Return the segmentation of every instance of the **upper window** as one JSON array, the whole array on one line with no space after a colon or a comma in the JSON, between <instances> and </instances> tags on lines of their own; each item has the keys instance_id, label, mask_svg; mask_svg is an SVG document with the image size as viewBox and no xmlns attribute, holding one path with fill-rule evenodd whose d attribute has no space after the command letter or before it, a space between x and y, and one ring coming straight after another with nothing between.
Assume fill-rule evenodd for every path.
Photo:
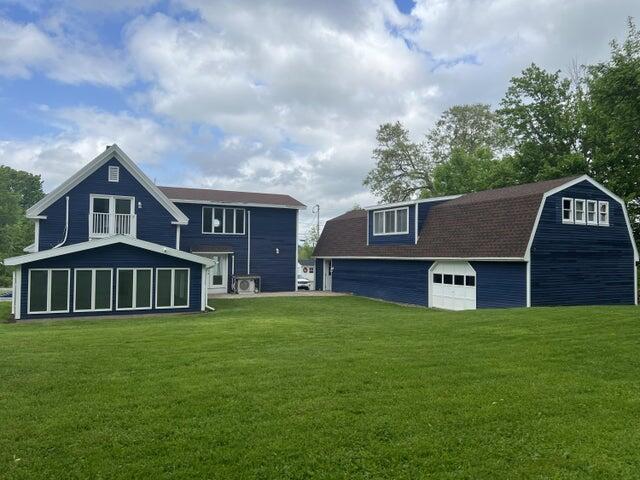
<instances>
[{"instance_id":1,"label":"upper window","mask_svg":"<svg viewBox=\"0 0 640 480\"><path fill-rule=\"evenodd\" d=\"M28 288L28 314L43 313L64 313L69 312L69 305L70 275L68 269L33 269L29 271Z\"/></svg>"},{"instance_id":2,"label":"upper window","mask_svg":"<svg viewBox=\"0 0 640 480\"><path fill-rule=\"evenodd\" d=\"M374 235L401 234L408 234L409 212L409 207L404 207L402 208L378 211L373 212L373 231Z\"/></svg>"},{"instance_id":3,"label":"upper window","mask_svg":"<svg viewBox=\"0 0 640 480\"><path fill-rule=\"evenodd\" d=\"M120 171L118 166L109 166L108 171L108 181L111 182L119 182L119 173Z\"/></svg>"},{"instance_id":4,"label":"upper window","mask_svg":"<svg viewBox=\"0 0 640 480\"><path fill-rule=\"evenodd\" d=\"M245 233L245 209L236 208L203 207L202 212L202 233L231 234L241 235Z\"/></svg>"},{"instance_id":5,"label":"upper window","mask_svg":"<svg viewBox=\"0 0 640 480\"><path fill-rule=\"evenodd\" d=\"M605 201L599 201L598 204L598 221L599 225L609 225L609 202Z\"/></svg>"},{"instance_id":6,"label":"upper window","mask_svg":"<svg viewBox=\"0 0 640 480\"><path fill-rule=\"evenodd\" d=\"M569 198L562 198L562 217L563 223L574 223L574 218L573 209L574 203L573 199Z\"/></svg>"},{"instance_id":7,"label":"upper window","mask_svg":"<svg viewBox=\"0 0 640 480\"><path fill-rule=\"evenodd\" d=\"M592 225L597 225L598 223L597 212L597 201L593 200L588 200L587 203L587 224Z\"/></svg>"},{"instance_id":8,"label":"upper window","mask_svg":"<svg viewBox=\"0 0 640 480\"><path fill-rule=\"evenodd\" d=\"M562 198L562 223L582 225L592 225L609 226L609 201L602 201L567 198Z\"/></svg>"},{"instance_id":9,"label":"upper window","mask_svg":"<svg viewBox=\"0 0 640 480\"><path fill-rule=\"evenodd\" d=\"M581 199L577 199L574 201L575 217L575 224L586 224L586 216L585 209L586 201Z\"/></svg>"}]
</instances>

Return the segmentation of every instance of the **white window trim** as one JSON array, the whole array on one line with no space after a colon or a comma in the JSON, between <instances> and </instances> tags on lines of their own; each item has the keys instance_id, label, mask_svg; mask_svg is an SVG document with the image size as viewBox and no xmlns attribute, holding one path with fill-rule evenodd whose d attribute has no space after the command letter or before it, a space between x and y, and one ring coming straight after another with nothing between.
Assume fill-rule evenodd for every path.
<instances>
[{"instance_id":1,"label":"white window trim","mask_svg":"<svg viewBox=\"0 0 640 480\"><path fill-rule=\"evenodd\" d=\"M561 207L562 223L567 224L574 224L574 210L575 212L574 204L574 200L573 198L563 197L562 200ZM565 219L565 206L564 208L565 201L569 201L571 202L570 215L570 219Z\"/></svg>"},{"instance_id":2,"label":"white window trim","mask_svg":"<svg viewBox=\"0 0 640 480\"><path fill-rule=\"evenodd\" d=\"M135 197L133 196L114 195L106 194L90 194L90 199L89 212L94 214L93 207L93 202L94 198L101 199L109 199L109 214L111 215L115 214L115 203L116 199L127 199L131 200L130 214L135 214Z\"/></svg>"},{"instance_id":3,"label":"white window trim","mask_svg":"<svg viewBox=\"0 0 640 480\"><path fill-rule=\"evenodd\" d=\"M373 211L373 227L372 231L374 236L406 235L409 233L409 222L410 224L409 206L405 206L407 207L393 208ZM402 231L390 232L385 232L386 228L386 217L385 213L391 211L395 212L405 210L407 213L407 225L406 230ZM377 213L382 213L382 233L376 233L375 231L376 221L375 217ZM394 213L394 222L397 228L397 213Z\"/></svg>"},{"instance_id":4,"label":"white window trim","mask_svg":"<svg viewBox=\"0 0 640 480\"><path fill-rule=\"evenodd\" d=\"M148 310L153 309L153 291L154 287L153 282L153 268L148 267L132 268L123 267L116 269L116 311ZM119 271L133 271L132 288L132 307L120 307L118 302L119 282ZM137 307L137 271L150 271L150 282L149 303L149 307Z\"/></svg>"},{"instance_id":5,"label":"white window trim","mask_svg":"<svg viewBox=\"0 0 640 480\"><path fill-rule=\"evenodd\" d=\"M108 168L108 182L115 183L119 183L120 174L120 170L119 166L110 165ZM115 172L113 176L112 178L112 172Z\"/></svg>"},{"instance_id":6,"label":"white window trim","mask_svg":"<svg viewBox=\"0 0 640 480\"><path fill-rule=\"evenodd\" d=\"M587 208L586 213L587 211L586 217L587 225L598 225L598 202L595 200L587 200ZM594 207L594 220L592 221L589 220L589 205L593 205Z\"/></svg>"},{"instance_id":7,"label":"white window trim","mask_svg":"<svg viewBox=\"0 0 640 480\"><path fill-rule=\"evenodd\" d=\"M74 312L100 312L111 311L113 308L113 269L109 268L75 268L74 273L73 307ZM77 306L76 290L77 292L77 273L83 271L92 271L91 300L91 309L78 309ZM106 271L110 272L110 289L109 287L110 297L109 308L97 309L95 307L96 281L96 271Z\"/></svg>"},{"instance_id":8,"label":"white window trim","mask_svg":"<svg viewBox=\"0 0 640 480\"><path fill-rule=\"evenodd\" d=\"M155 309L170 309L189 308L190 304L190 277L191 269L189 268L179 267L175 268L156 268L155 295ZM160 271L171 271L171 305L167 306L158 306L158 277ZM187 270L187 305L174 306L175 295L174 291L175 287L175 270Z\"/></svg>"},{"instance_id":9,"label":"white window trim","mask_svg":"<svg viewBox=\"0 0 640 480\"><path fill-rule=\"evenodd\" d=\"M202 206L201 223L201 233L205 235L228 235L243 236L246 234L247 216L247 211L245 208L227 207L205 205ZM234 231L233 233L229 232L224 232L226 221L226 214L224 213L226 209L231 209L234 211L233 215ZM214 232L215 209L219 209L223 210L222 221L222 232ZM244 218L242 233L237 233L236 216L236 210L240 210L244 211L243 220ZM211 209L211 219L212 231L208 232L204 230L205 209Z\"/></svg>"},{"instance_id":10,"label":"white window trim","mask_svg":"<svg viewBox=\"0 0 640 480\"><path fill-rule=\"evenodd\" d=\"M70 293L70 269L58 268L36 268L34 269L29 269L28 280L27 307L27 314L32 315L66 313L70 313L70 301L69 297ZM33 271L47 271L47 311L31 311L30 303L31 285L31 275ZM51 278L53 271L67 271L67 310L51 310L51 289L52 285Z\"/></svg>"},{"instance_id":11,"label":"white window trim","mask_svg":"<svg viewBox=\"0 0 640 480\"><path fill-rule=\"evenodd\" d=\"M575 224L582 225L586 225L587 221L586 222L587 218L586 216L587 212L586 207L586 200L584 199L574 199L573 205L574 207L574 218ZM582 220L578 220L577 216L577 212L578 210L577 206L580 201L582 205Z\"/></svg>"},{"instance_id":12,"label":"white window trim","mask_svg":"<svg viewBox=\"0 0 640 480\"><path fill-rule=\"evenodd\" d=\"M597 212L598 225L601 226L610 226L610 212L609 201L598 201ZM604 222L600 220L600 216L601 206L605 206L606 204L606 222Z\"/></svg>"}]
</instances>

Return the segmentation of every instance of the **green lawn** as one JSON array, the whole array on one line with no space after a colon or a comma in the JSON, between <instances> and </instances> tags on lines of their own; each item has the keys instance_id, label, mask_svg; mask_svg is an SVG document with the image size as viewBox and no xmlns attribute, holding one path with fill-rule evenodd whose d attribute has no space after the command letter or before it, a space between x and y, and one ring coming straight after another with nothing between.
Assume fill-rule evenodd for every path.
<instances>
[{"instance_id":1,"label":"green lawn","mask_svg":"<svg viewBox=\"0 0 640 480\"><path fill-rule=\"evenodd\" d=\"M640 311L637 307L500 310L452 313L400 306L351 297L324 298L272 298L218 301L216 314L154 318L0 324L0 479L77 478L97 479L168 478L343 478L534 479L637 478L640 474Z\"/></svg>"}]
</instances>

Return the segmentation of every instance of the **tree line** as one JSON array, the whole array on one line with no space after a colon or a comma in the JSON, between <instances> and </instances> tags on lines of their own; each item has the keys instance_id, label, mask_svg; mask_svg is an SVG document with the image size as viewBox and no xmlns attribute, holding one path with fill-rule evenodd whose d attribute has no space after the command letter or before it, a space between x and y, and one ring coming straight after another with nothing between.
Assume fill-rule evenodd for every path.
<instances>
[{"instance_id":1,"label":"tree line","mask_svg":"<svg viewBox=\"0 0 640 480\"><path fill-rule=\"evenodd\" d=\"M591 65L573 65L568 72L559 71L551 72L532 64L511 80L507 89L497 108L484 104L455 105L445 111L420 142L412 141L408 130L399 122L382 124L377 131L377 145L372 154L376 164L363 181L365 186L386 203L404 200L470 192L579 174L588 174L625 200L632 223L636 239L640 241L640 34L633 20L629 18L627 35L623 42L612 41L610 56L606 61Z\"/></svg>"}]
</instances>

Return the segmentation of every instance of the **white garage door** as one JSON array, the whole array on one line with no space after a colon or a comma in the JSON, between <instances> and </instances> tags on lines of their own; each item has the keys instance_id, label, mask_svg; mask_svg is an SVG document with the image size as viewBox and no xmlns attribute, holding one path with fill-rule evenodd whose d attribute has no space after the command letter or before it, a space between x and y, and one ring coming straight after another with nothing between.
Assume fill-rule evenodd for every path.
<instances>
[{"instance_id":1,"label":"white garage door","mask_svg":"<svg viewBox=\"0 0 640 480\"><path fill-rule=\"evenodd\" d=\"M430 269L430 282L429 282L431 301L430 306L438 308L453 310L464 310L476 308L476 272L468 262L438 262Z\"/></svg>"}]
</instances>

